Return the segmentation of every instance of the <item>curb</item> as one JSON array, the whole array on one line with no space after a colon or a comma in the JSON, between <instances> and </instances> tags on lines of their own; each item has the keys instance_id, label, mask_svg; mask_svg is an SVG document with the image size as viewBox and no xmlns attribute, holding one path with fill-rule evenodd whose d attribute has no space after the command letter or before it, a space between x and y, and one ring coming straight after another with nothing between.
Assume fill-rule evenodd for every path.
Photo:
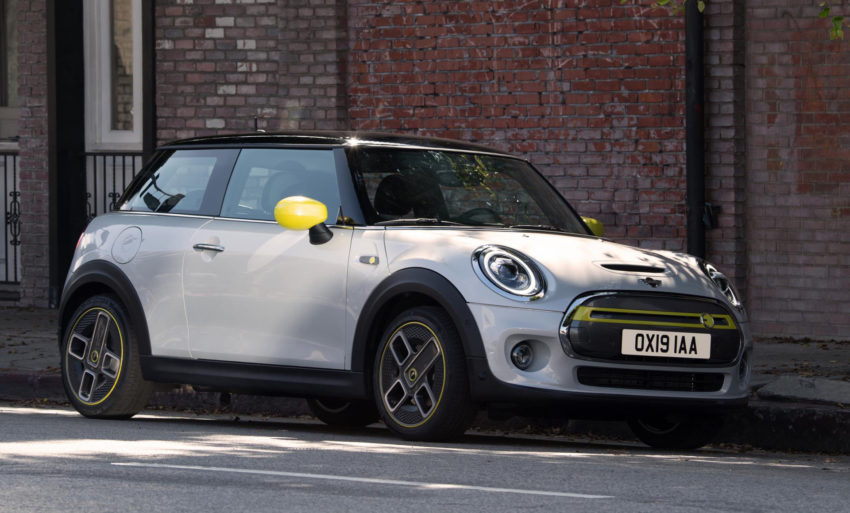
<instances>
[{"instance_id":1,"label":"curb","mask_svg":"<svg viewBox=\"0 0 850 513\"><path fill-rule=\"evenodd\" d=\"M714 443L741 444L762 449L785 451L821 452L836 454L850 454L850 409L805 403L777 402L755 399L750 401L748 408L739 414L730 416ZM176 389L155 393L147 408L154 409L198 410L207 412L288 417L311 415L305 399L193 391L191 386L182 386ZM564 421L535 418L513 418L506 421L492 421L483 414L478 414L474 427L511 433L522 432L549 433L556 432L569 435L581 435L590 434L628 439L633 439L624 423L576 420ZM60 374L28 374L0 372L0 400L12 401L45 400L66 402L66 398Z\"/></svg>"},{"instance_id":2,"label":"curb","mask_svg":"<svg viewBox=\"0 0 850 513\"><path fill-rule=\"evenodd\" d=\"M67 401L60 375L56 374L31 374L0 372L0 400L14 401L33 400Z\"/></svg>"}]
</instances>

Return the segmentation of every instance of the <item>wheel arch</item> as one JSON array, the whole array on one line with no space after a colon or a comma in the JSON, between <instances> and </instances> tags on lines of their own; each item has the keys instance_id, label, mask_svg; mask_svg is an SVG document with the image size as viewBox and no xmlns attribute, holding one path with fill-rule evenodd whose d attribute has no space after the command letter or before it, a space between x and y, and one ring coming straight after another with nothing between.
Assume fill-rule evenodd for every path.
<instances>
[{"instance_id":1,"label":"wheel arch","mask_svg":"<svg viewBox=\"0 0 850 513\"><path fill-rule=\"evenodd\" d=\"M393 273L377 286L368 298L356 324L353 342L351 370L361 372L367 389L371 391L372 357L378 346L379 338L387 323L404 310L417 306L437 306L443 309L451 318L462 342L465 358L481 358L485 356L482 339L474 318L463 296L451 282L437 272L423 268L406 268Z\"/></svg>"},{"instance_id":2,"label":"wheel arch","mask_svg":"<svg viewBox=\"0 0 850 513\"><path fill-rule=\"evenodd\" d=\"M114 294L125 308L134 329L134 333L140 355L151 355L149 334L145 315L141 302L129 278L114 264L103 261L93 261L82 265L79 269L75 271L72 278L64 288L59 308L59 327L58 340L61 347L65 329L75 310L88 298L98 294Z\"/></svg>"}]
</instances>

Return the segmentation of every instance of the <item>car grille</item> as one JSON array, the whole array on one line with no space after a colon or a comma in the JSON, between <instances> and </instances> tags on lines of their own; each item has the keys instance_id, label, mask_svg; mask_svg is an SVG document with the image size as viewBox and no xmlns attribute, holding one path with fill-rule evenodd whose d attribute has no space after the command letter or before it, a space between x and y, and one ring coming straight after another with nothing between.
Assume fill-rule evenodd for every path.
<instances>
[{"instance_id":1,"label":"car grille","mask_svg":"<svg viewBox=\"0 0 850 513\"><path fill-rule=\"evenodd\" d=\"M734 316L726 307L714 300L652 293L603 293L586 299L570 310L565 316L560 331L560 338L564 350L569 356L603 361L685 365L728 365L735 361L740 353L742 337ZM622 333L625 328L687 333L707 333L711 335L711 353L708 359L689 359L621 354ZM714 322L713 326L707 328L701 320L706 313Z\"/></svg>"},{"instance_id":2,"label":"car grille","mask_svg":"<svg viewBox=\"0 0 850 513\"><path fill-rule=\"evenodd\" d=\"M723 374L717 373L700 373L680 372L590 367L579 367L576 372L579 383L589 386L632 389L673 391L690 392L712 392L720 390L723 384L724 378Z\"/></svg>"}]
</instances>

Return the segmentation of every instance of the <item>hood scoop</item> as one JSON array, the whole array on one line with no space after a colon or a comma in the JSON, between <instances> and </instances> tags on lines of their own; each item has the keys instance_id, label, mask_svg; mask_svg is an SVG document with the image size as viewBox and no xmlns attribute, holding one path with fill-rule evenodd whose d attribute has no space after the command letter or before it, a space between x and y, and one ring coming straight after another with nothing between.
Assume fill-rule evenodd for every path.
<instances>
[{"instance_id":1,"label":"hood scoop","mask_svg":"<svg viewBox=\"0 0 850 513\"><path fill-rule=\"evenodd\" d=\"M604 268L612 271L645 274L663 274L667 272L665 268L656 266L639 264L617 263L601 263L600 265Z\"/></svg>"}]
</instances>

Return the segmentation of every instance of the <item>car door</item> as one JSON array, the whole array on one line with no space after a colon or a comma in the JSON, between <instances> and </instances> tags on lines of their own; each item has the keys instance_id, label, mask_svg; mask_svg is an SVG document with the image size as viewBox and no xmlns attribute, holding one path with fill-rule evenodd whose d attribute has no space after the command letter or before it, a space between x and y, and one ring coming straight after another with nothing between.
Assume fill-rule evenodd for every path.
<instances>
[{"instance_id":1,"label":"car door","mask_svg":"<svg viewBox=\"0 0 850 513\"><path fill-rule=\"evenodd\" d=\"M333 238L325 244L311 245L307 231L285 230L273 220L273 208L281 198L297 195L307 196L323 202L334 220L340 204L335 155L331 149L244 149L239 155L225 195L220 216L206 224L193 235L184 253L183 286L192 358L239 362L341 369L345 360L345 314L347 265L352 233L350 229L331 226Z\"/></svg>"},{"instance_id":2,"label":"car door","mask_svg":"<svg viewBox=\"0 0 850 513\"><path fill-rule=\"evenodd\" d=\"M165 150L154 159L128 191L128 199L120 207L120 213L114 213L113 227L121 227L111 253L113 260L128 277L137 293L144 310L153 355L185 358L190 356L181 277L185 244L199 228L210 221L219 211L226 185L238 153L236 149L192 149Z\"/></svg>"}]
</instances>

